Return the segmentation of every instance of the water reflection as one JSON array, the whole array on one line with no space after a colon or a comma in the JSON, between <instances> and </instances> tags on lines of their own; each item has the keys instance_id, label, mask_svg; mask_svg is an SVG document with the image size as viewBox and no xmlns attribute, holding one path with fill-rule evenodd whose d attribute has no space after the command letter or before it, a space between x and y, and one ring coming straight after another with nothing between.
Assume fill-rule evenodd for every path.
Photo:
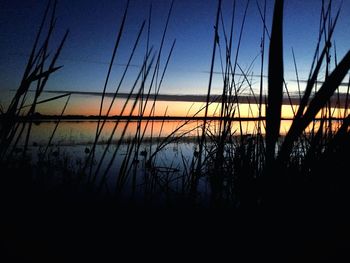
<instances>
[{"instance_id":1,"label":"water reflection","mask_svg":"<svg viewBox=\"0 0 350 263\"><path fill-rule=\"evenodd\" d=\"M107 121L103 130L96 148L93 165L91 166L92 176L96 175L97 186L103 180L103 191L123 191L121 195L139 197L141 201L146 194L152 193L153 198L161 202L167 197L163 194L188 192L190 181L189 172L195 160L198 149L197 137L202 133L202 120L194 121L177 120L179 121L132 121L128 123L124 121L120 121L106 155L104 153L107 147L107 142L117 121ZM47 144L56 124L55 122L40 122L33 126L30 141L29 153L34 164L40 162L40 158L50 164L49 167L62 170L63 175L67 166L74 171L80 170L86 163L95 138L97 121L62 121L59 125L45 158L40 157ZM258 121L233 121L231 133L238 141L241 131L245 135L257 133ZM202 193L201 198L209 198L210 185L207 177L202 177L198 183L198 192ZM138 147L130 143L139 127L141 132L145 131L143 141ZM219 121L208 121L208 133L218 135ZM290 119L281 122L281 134L285 135L291 124ZM168 140L161 149L157 148L166 137L171 135L171 139L182 137L178 140ZM116 146L126 125L128 125L123 143ZM318 129L319 121L310 125L307 129ZM152 159L152 165L148 164L151 154L158 152ZM334 130L339 126L340 122L333 121ZM208 139L208 149L214 144ZM261 121L262 133L264 133L264 122ZM89 180L94 177L85 177L82 181ZM123 172L122 167L126 162L126 167ZM84 171L89 176L89 168ZM125 177L119 176L124 173Z\"/></svg>"},{"instance_id":2,"label":"water reflection","mask_svg":"<svg viewBox=\"0 0 350 263\"><path fill-rule=\"evenodd\" d=\"M202 121L198 120L191 121L181 120L171 121L131 121L127 125L126 121L121 121L120 120L112 140L118 140L126 126L127 127L124 139L133 139L138 128L144 134L144 139L147 140L150 138L163 138L169 136L180 137L178 136L189 137L195 137L202 133ZM68 145L90 144L94 141L97 125L97 121L62 121L59 125L53 139L53 144ZM31 144L45 145L48 141L54 129L56 122L40 122L33 126L31 136ZM257 134L257 121L233 121L231 131L233 135L240 135L242 129L243 134ZM106 121L99 140L100 145L106 143L111 134L113 129L116 125L116 121ZM285 136L291 125L292 121L284 119L281 123L280 134ZM217 134L219 126L219 121L208 121L208 128L212 134ZM305 131L309 131L313 128L317 130L320 122L315 120ZM333 130L337 129L341 123L337 121L333 121ZM261 121L261 132L264 134L265 123Z\"/></svg>"}]
</instances>

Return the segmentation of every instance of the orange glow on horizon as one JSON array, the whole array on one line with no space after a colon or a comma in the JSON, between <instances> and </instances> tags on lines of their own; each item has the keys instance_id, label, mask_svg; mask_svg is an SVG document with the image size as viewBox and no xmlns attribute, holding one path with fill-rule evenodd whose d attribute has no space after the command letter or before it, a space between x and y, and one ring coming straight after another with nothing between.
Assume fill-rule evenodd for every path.
<instances>
[{"instance_id":1,"label":"orange glow on horizon","mask_svg":"<svg viewBox=\"0 0 350 263\"><path fill-rule=\"evenodd\" d=\"M157 101L155 104L154 116L190 117L192 116L203 117L205 113L205 103L201 102L164 101ZM99 115L101 99L100 97L85 96L72 96L64 113L64 115L81 115L85 116L94 115ZM60 115L62 111L65 102L65 98L47 103L41 104L37 106L37 111L46 115ZM259 107L255 104L239 104L239 108L236 103L233 106L234 113L233 117L242 117L246 118L259 116ZM126 99L117 99L114 104L108 116L121 115ZM284 105L282 107L282 118L293 118L294 114L297 112L298 106L294 106ZM220 116L221 107L220 103L211 103L208 108L208 116ZM122 115L126 116L130 115L135 100L130 100L127 104ZM340 117L344 116L344 109L339 109L331 108L332 117ZM153 105L153 101L149 101L143 116L151 116L151 110ZM112 99L108 97L104 101L104 105L102 115L105 115ZM140 111L140 104L137 102L131 115L138 116ZM262 110L261 115L265 117L265 105L262 105ZM322 111L320 111L316 117L322 117Z\"/></svg>"}]
</instances>

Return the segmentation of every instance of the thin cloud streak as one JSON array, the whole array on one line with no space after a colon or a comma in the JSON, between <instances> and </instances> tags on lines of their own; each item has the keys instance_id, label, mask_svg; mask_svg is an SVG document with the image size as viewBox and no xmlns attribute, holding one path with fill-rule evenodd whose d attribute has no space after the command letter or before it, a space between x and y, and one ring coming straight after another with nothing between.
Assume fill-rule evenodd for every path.
<instances>
[{"instance_id":1,"label":"thin cloud streak","mask_svg":"<svg viewBox=\"0 0 350 263\"><path fill-rule=\"evenodd\" d=\"M175 101L188 102L197 102L202 103L206 102L206 95L190 95L185 94L181 95L167 94L157 94L157 101L167 101L171 102ZM58 90L46 90L45 93L64 94L72 94L88 96L102 96L101 92L80 91ZM344 108L345 104L346 97L346 93L341 93L333 95L331 102L334 106L337 102L339 100L338 108ZM238 103L243 104L254 104L255 100L256 100L253 95L242 95L237 95ZM292 94L290 99L286 96L283 97L282 105L290 105L290 101L294 105L299 105L300 98L298 94ZM210 102L221 102L221 95L210 95ZM129 93L118 93L116 98L122 99L126 99L129 95ZM115 93L109 92L105 93L105 97L113 97ZM154 100L155 96L151 93L149 99ZM136 94L132 94L131 97L133 99L138 95ZM263 95L263 102L266 101L266 97L267 96Z\"/></svg>"}]
</instances>

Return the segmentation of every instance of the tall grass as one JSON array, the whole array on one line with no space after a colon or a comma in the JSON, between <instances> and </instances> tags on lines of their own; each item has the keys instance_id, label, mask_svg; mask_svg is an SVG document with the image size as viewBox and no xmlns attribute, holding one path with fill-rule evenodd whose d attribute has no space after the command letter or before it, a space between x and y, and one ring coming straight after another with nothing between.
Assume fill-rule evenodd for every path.
<instances>
[{"instance_id":1,"label":"tall grass","mask_svg":"<svg viewBox=\"0 0 350 263\"><path fill-rule=\"evenodd\" d=\"M275 2L271 35L269 52L268 77L268 95L266 113L266 154L267 166L275 157L275 148L279 135L280 129L281 113L283 90L284 73L283 50L283 10L284 0Z\"/></svg>"},{"instance_id":2,"label":"tall grass","mask_svg":"<svg viewBox=\"0 0 350 263\"><path fill-rule=\"evenodd\" d=\"M121 109L120 115L129 116L126 121L111 156L107 154L111 147L116 132L120 125L120 120L116 121L114 126L111 131L105 148L94 169L93 165L95 161L95 150L101 134L116 98L123 83L124 79L139 43L145 27L146 22L144 21L141 26L136 40L128 60L127 65L119 82L111 102L108 108L106 115L102 117L102 112L104 96L117 50L122 37L128 11L128 4L125 10L121 26L119 30L112 57L103 89L99 115L100 116L96 132L95 140L83 171L85 174L85 168L90 167L88 182L94 187L95 183L99 185L98 192L102 191L108 177L110 169L115 164L115 159L120 153L119 151L131 121L131 117L135 114L135 109L138 108L139 120L135 135L127 149L127 153L121 164L120 170L117 176L116 193L120 192L129 176L131 170L131 166L138 163L137 158L141 148L141 144L146 130L149 124L149 120L147 120L146 126L142 132L141 127L141 122L146 113L146 107L151 104L150 117L153 114L157 97L163 81L176 41L173 42L162 73L158 81L158 77L163 47L165 42L165 38L173 6L173 1L170 6L162 37L160 44L159 50L156 54L153 47L149 47L151 16L151 7L148 22L148 26L146 52L143 64L138 73L124 104L120 105ZM150 101L153 86L155 89L153 96L154 100L152 105ZM147 83L151 74L150 84L147 90ZM132 106L128 113L127 106ZM152 158L152 154L148 155ZM102 167L106 164L105 168Z\"/></svg>"},{"instance_id":3,"label":"tall grass","mask_svg":"<svg viewBox=\"0 0 350 263\"><path fill-rule=\"evenodd\" d=\"M268 89L266 117L266 142L261 141L261 125L259 120L255 135L244 135L242 126L240 126L241 139L234 146L230 144L236 140L230 131L230 123L224 123L231 114L240 116L239 106L232 108L233 101L228 102L226 107L226 93L229 89L227 85L228 81L227 67L221 65L223 78L223 92L221 104L221 119L218 132L215 134L209 133L204 124L199 149L205 149L207 156L203 165L197 166L205 170L204 174L210 181L212 199L215 205L229 201L243 205L253 206L266 197L271 201L270 197L278 199L277 195L272 194L273 188L282 190L290 189L294 183L302 183L307 177L300 179L311 174L316 177L318 172L312 170L319 159L324 157L324 144L329 145L337 138L339 133L343 134L343 139L348 136L348 132L344 132L348 124L345 116L342 127L333 135L329 132L333 130L332 125L332 114L329 110L329 102L349 70L348 53L340 62L336 61L334 70L330 74L330 61L329 57L330 45L335 26L339 16L340 10L336 13L335 19L331 21L331 3L327 7L323 7L319 38L309 79L303 95L299 89L300 102L297 112L294 112L293 106L283 74L283 1L276 1L274 11L271 35L267 32L270 39L268 71ZM285 138L280 138L280 129L283 92L284 88L289 99L295 116L291 126ZM236 66L240 69L245 83L250 87L248 76L240 67L237 61L237 52L235 60L231 63L231 41L227 41L225 30L223 31L226 48L226 65L234 69L231 72L233 76L231 90L236 98L240 90L234 79ZM322 115L321 124L317 134L312 129L311 138L307 131L308 126L315 122L317 114L326 107L328 115ZM311 91L315 88L321 67L326 59L326 78L321 87L316 90L314 97L310 100ZM260 96L258 104L254 94L255 104L259 105L259 116L261 116L262 96L263 89L262 84L263 71L261 71ZM263 40L267 30L265 14L259 9L263 24ZM320 54L321 36L325 35L325 45ZM290 178L295 168L299 171L297 176ZM329 121L328 132L324 132L324 125ZM297 76L299 80L294 52L293 52L294 61ZM201 146L205 140L210 141L206 146ZM262 57L264 53L264 44L262 43ZM218 34L216 26L214 35ZM200 150L199 161L202 156ZM212 81L209 77L209 86ZM287 177L282 173L288 173ZM273 178L267 178L273 174ZM261 69L264 64L263 59Z\"/></svg>"},{"instance_id":4,"label":"tall grass","mask_svg":"<svg viewBox=\"0 0 350 263\"><path fill-rule=\"evenodd\" d=\"M255 208L267 203L277 204L284 201L289 204L297 200L313 200L312 195L320 196L323 191L329 195L334 194L328 186L328 182L344 191L349 180L343 177L339 169L344 168L349 144L349 118L348 111L350 82L348 83L343 116L338 115L339 128L332 122L335 112L331 110L330 99L339 91L339 87L350 70L350 51L340 60L333 44L333 35L340 11L332 18L331 3L322 5L318 39L313 60L304 90L301 86L294 49L292 53L298 87L299 107L295 112L287 84L284 79L283 22L284 0L275 0L270 35L267 20L267 5L265 0L263 8L257 3L262 25L260 52L247 68L243 68L239 60L246 20L251 2L246 0L242 21L237 23L236 1L232 0L232 13L227 27L222 9L222 1L218 0L214 25L208 86L205 105L191 116L196 119L201 112L205 117L192 129L179 133L192 120L186 120L167 135L162 136L163 123L159 134L154 134L153 121L159 93L175 48L176 40L172 41L163 67L161 67L168 28L173 8L174 0L170 5L158 50L154 46L150 46L152 11L150 6L149 18L143 21L131 49L127 64L118 82L112 99L104 116L106 90L110 80L114 61L118 58L118 50L128 23L129 0L126 6L117 35L103 87L94 142L89 150L79 178L82 186L98 196L111 194L116 200L122 200L125 193L134 201L139 196L147 204L162 196L167 204L181 200L187 204L220 206ZM0 135L0 157L3 164L10 160L15 147L24 133L24 148L22 154L23 158L28 148L32 122L31 116L35 113L36 105L71 95L66 94L45 100L39 99L49 76L60 68L55 65L67 37L66 33L49 63L48 48L50 39L55 26L55 2L48 24L48 32L38 50L40 36L49 12L50 4L47 8L20 86L2 119ZM146 46L142 66L134 77L134 82L124 103L119 105L116 99L145 32L147 27ZM191 157L181 153L176 161L171 160L165 165L159 162L168 145L178 142L193 130L198 132ZM252 95L248 105L248 116L256 116L254 105L256 105L258 117L252 133L248 133L242 122L241 105L238 98L244 90L249 90ZM119 106L121 114L127 118L122 127L120 119L115 121L100 155L96 154L111 108ZM282 104L284 95L289 99L293 112L292 124L284 137L280 135L282 116ZM211 102L214 71L217 61L221 61L222 93L219 100ZM260 57L259 95L252 88L253 64ZM127 142L126 134L136 111L137 117L137 129ZM33 102L27 106L25 102L30 86L35 83L36 88ZM218 120L210 120L209 109L213 102L217 103ZM44 157L47 153L59 123L54 128L44 152ZM146 129L151 129L150 147L146 147L145 139ZM264 87L264 69L268 67L268 86ZM266 43L269 39L268 65L265 65ZM336 55L333 67L331 61L332 46ZM332 167L339 175L332 177L328 166ZM325 69L324 81L319 82L323 65ZM26 117L23 123L17 119L22 113ZM69 100L69 96L60 115L63 116ZM121 158L121 149L125 144L126 154ZM235 23L239 28L239 34L234 34ZM121 129L121 134L115 141L117 129ZM118 167L116 174L112 172L114 165ZM266 105L266 115L263 116L263 105ZM239 128L233 131L236 119ZM114 178L112 189L108 182ZM267 89L267 100L262 99ZM334 202L340 195L334 195Z\"/></svg>"},{"instance_id":5,"label":"tall grass","mask_svg":"<svg viewBox=\"0 0 350 263\"><path fill-rule=\"evenodd\" d=\"M63 66L55 66L68 35L68 29L66 32L53 55L49 55L49 46L56 23L55 13L57 1L49 1L39 28L20 84L7 110L3 115L0 132L0 160L2 161L6 158L11 159L13 152L27 127L22 155L25 158L32 126L32 117L35 112L37 104L46 103L61 98L62 96L55 97L45 100L39 100L42 93L50 76ZM34 84L36 87L34 93L34 97L29 105L25 105L28 100L28 93ZM48 27L46 35L43 36L46 22ZM17 120L21 116L24 121L20 122ZM50 18L48 19L50 8L52 9ZM23 109L30 108L27 110Z\"/></svg>"}]
</instances>

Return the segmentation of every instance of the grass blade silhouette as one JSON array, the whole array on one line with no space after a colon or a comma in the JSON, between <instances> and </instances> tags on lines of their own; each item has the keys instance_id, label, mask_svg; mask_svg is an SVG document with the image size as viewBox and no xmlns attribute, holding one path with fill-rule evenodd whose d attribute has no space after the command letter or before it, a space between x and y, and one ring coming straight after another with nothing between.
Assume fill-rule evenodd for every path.
<instances>
[{"instance_id":1,"label":"grass blade silhouette","mask_svg":"<svg viewBox=\"0 0 350 263\"><path fill-rule=\"evenodd\" d=\"M341 83L345 76L348 72L350 68L350 51L349 51L342 60L334 70L323 84L310 103L305 113L300 120L288 134L285 139L280 152L279 157L283 162L288 158L293 146L293 143L295 140L313 120L321 109L325 105Z\"/></svg>"},{"instance_id":2,"label":"grass blade silhouette","mask_svg":"<svg viewBox=\"0 0 350 263\"><path fill-rule=\"evenodd\" d=\"M273 20L269 52L268 81L268 93L266 115L266 153L267 163L273 160L275 156L275 146L279 135L281 116L281 110L283 94L283 82L284 78L283 59L283 8L284 0L280 1L276 0L274 10Z\"/></svg>"}]
</instances>

